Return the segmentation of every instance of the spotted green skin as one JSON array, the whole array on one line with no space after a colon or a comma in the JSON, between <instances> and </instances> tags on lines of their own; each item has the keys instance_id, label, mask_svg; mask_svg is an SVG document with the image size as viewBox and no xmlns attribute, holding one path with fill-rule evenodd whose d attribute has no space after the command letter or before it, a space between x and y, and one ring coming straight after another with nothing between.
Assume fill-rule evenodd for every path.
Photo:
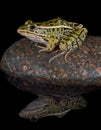
<instances>
[{"instance_id":1,"label":"spotted green skin","mask_svg":"<svg viewBox=\"0 0 101 130\"><path fill-rule=\"evenodd\" d=\"M35 23L30 20L27 20L24 25L20 26L17 31L17 32L35 42L41 43L45 45L46 46L37 46L41 48L41 50L39 52L43 51L50 52L54 50L57 45L59 45L59 47L62 52L59 54L55 56L51 59L50 58L50 62L55 58L60 55L65 54L65 61L68 54L73 50L81 46L85 39L88 31L87 28L83 27L83 25L81 24L76 23L72 22L69 22L60 18L56 18L45 22L35 22Z\"/></svg>"}]
</instances>

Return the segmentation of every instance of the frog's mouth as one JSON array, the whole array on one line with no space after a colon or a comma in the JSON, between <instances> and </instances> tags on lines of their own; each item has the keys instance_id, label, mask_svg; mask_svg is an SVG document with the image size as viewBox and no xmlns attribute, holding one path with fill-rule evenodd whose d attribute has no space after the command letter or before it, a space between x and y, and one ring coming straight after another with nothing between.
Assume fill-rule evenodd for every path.
<instances>
[{"instance_id":1,"label":"frog's mouth","mask_svg":"<svg viewBox=\"0 0 101 130\"><path fill-rule=\"evenodd\" d=\"M28 36L28 35L33 36L37 37L35 36L45 37L46 35L45 34L41 34L37 32L32 31L34 32L32 32L27 30L28 31L25 30L17 29L17 32L22 35L24 36Z\"/></svg>"},{"instance_id":2,"label":"frog's mouth","mask_svg":"<svg viewBox=\"0 0 101 130\"><path fill-rule=\"evenodd\" d=\"M42 43L46 45L47 43L46 39L45 41L44 39L45 35L44 34L40 34L33 32L23 30L19 29L16 31L21 35L26 37L32 41L35 42Z\"/></svg>"}]
</instances>

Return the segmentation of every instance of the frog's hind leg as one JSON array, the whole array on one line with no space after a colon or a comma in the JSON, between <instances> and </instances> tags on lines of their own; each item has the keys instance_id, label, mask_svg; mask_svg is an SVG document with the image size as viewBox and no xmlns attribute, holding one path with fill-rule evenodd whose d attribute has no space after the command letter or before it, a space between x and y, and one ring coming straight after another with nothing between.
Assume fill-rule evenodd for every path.
<instances>
[{"instance_id":1,"label":"frog's hind leg","mask_svg":"<svg viewBox=\"0 0 101 130\"><path fill-rule=\"evenodd\" d=\"M50 63L55 59L58 57L59 57L67 52L65 51L62 52L56 55L49 59L49 63Z\"/></svg>"},{"instance_id":2,"label":"frog's hind leg","mask_svg":"<svg viewBox=\"0 0 101 130\"><path fill-rule=\"evenodd\" d=\"M73 50L71 49L68 51L66 50L54 56L55 57L50 58L49 63L50 63L55 59L58 57L60 57L60 56L65 54L65 60L66 64L68 61L67 60L67 55Z\"/></svg>"},{"instance_id":3,"label":"frog's hind leg","mask_svg":"<svg viewBox=\"0 0 101 130\"><path fill-rule=\"evenodd\" d=\"M65 57L65 62L67 63L68 62L67 59L68 54L73 50L71 48L70 50L66 52Z\"/></svg>"}]
</instances>

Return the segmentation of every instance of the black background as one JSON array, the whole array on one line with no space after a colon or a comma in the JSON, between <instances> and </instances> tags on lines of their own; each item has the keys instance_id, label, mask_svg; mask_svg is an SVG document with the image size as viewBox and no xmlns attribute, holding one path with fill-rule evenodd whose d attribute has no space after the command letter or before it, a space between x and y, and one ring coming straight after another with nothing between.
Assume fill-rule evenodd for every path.
<instances>
[{"instance_id":1,"label":"black background","mask_svg":"<svg viewBox=\"0 0 101 130\"><path fill-rule=\"evenodd\" d=\"M7 3L6 2L2 4L1 5L2 9L0 11L0 20L0 35L0 59L6 50L6 49L16 41L22 38L16 31L19 26L23 24L26 20L30 19L34 21L44 21L58 16L67 20L81 23L88 28L89 32L88 35L99 36L101 36L101 7L99 7L100 3L96 2L93 2L89 4L86 2L82 1L77 3L72 1L71 2L65 1L57 1L55 4L55 1L30 1L29 0L21 3L21 1L14 1ZM48 117L41 119L36 122L33 123L28 120L20 118L18 115L19 111L24 107L31 101L34 99L33 95L21 91L15 88L5 80L3 73L0 72L0 94L1 98L0 107L1 127L3 124L3 129L8 128L15 130L14 129L47 129L59 129L57 128L64 129L83 129L93 128L97 129L99 128L101 129L101 96L101 90L91 93L84 95L84 98L88 101L88 105L85 109L74 111L69 112L67 115L60 119L59 119L55 117Z\"/></svg>"}]
</instances>

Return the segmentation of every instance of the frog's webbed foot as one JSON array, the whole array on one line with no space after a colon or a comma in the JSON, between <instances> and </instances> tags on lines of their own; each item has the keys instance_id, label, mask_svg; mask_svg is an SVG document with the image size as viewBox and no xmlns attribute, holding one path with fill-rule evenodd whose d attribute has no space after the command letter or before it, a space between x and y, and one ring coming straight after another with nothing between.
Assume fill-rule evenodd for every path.
<instances>
[{"instance_id":1,"label":"frog's webbed foot","mask_svg":"<svg viewBox=\"0 0 101 130\"><path fill-rule=\"evenodd\" d=\"M45 52L43 51L48 52L49 52L49 49L47 47L43 47L40 51L39 49L39 53L41 52Z\"/></svg>"},{"instance_id":2,"label":"frog's webbed foot","mask_svg":"<svg viewBox=\"0 0 101 130\"><path fill-rule=\"evenodd\" d=\"M65 57L65 62L67 63L68 62L67 59L68 54L73 50L71 48L70 50L66 52Z\"/></svg>"},{"instance_id":3,"label":"frog's webbed foot","mask_svg":"<svg viewBox=\"0 0 101 130\"><path fill-rule=\"evenodd\" d=\"M58 57L59 57L64 54L65 54L66 51L64 51L56 55L49 59L49 63L50 63L55 59Z\"/></svg>"},{"instance_id":4,"label":"frog's webbed foot","mask_svg":"<svg viewBox=\"0 0 101 130\"><path fill-rule=\"evenodd\" d=\"M39 48L40 48L42 49L37 52L41 53L39 52L45 52L43 51L47 52L51 52L53 50L50 46L50 44L48 44L44 46L42 45L43 46L37 44L39 43L36 43L35 45L35 46Z\"/></svg>"},{"instance_id":5,"label":"frog's webbed foot","mask_svg":"<svg viewBox=\"0 0 101 130\"><path fill-rule=\"evenodd\" d=\"M38 43L35 43L35 46L39 48L46 48L42 45L39 45Z\"/></svg>"},{"instance_id":6,"label":"frog's webbed foot","mask_svg":"<svg viewBox=\"0 0 101 130\"><path fill-rule=\"evenodd\" d=\"M50 63L55 59L58 57L59 57L64 54L65 54L65 60L66 64L68 61L67 60L67 55L73 50L71 49L68 51L66 51L66 50L56 55L49 59L49 63Z\"/></svg>"}]
</instances>

